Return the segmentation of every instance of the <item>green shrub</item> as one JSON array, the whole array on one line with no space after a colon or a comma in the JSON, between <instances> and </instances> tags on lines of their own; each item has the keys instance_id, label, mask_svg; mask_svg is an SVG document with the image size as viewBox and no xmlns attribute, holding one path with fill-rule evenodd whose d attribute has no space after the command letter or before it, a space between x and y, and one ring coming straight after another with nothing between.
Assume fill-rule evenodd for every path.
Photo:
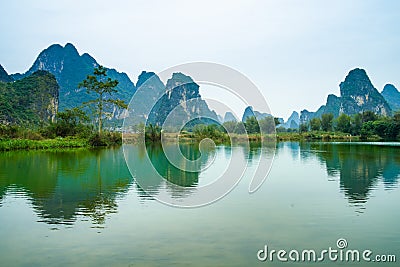
<instances>
[{"instance_id":1,"label":"green shrub","mask_svg":"<svg viewBox=\"0 0 400 267\"><path fill-rule=\"evenodd\" d=\"M109 146L118 145L122 144L122 137L121 133L111 132L104 132L100 135L99 133L93 133L89 136L88 140L88 144L91 146L95 147L104 146Z\"/></svg>"}]
</instances>

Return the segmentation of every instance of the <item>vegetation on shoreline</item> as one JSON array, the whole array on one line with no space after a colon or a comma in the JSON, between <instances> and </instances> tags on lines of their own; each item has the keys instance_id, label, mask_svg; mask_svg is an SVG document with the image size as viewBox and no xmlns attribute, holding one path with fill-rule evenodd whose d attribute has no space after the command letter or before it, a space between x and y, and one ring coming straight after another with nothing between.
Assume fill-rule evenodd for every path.
<instances>
[{"instance_id":1,"label":"vegetation on shoreline","mask_svg":"<svg viewBox=\"0 0 400 267\"><path fill-rule=\"evenodd\" d=\"M305 124L301 124L299 129L287 129L280 127L276 127L276 140L279 141L381 141L395 141L400 139L400 113L395 113L392 117L384 116L378 116L369 110L351 117L343 113L336 120L332 114L325 114L320 118L314 118ZM279 126L279 122L271 117L268 117L257 121L256 117L248 117L245 123L232 121L226 122L221 125L211 124L207 125L203 124L198 124L188 129L183 129L179 134L180 141L199 141L205 138L210 138L217 144L225 144L230 142L229 134L234 142L260 142L262 137L265 141L272 137L273 133L272 127ZM146 142L158 142L161 138L161 134L168 135L165 133L161 133L161 128L150 125L144 128L143 124L143 133L145 133ZM261 131L268 134L261 134Z\"/></svg>"},{"instance_id":2,"label":"vegetation on shoreline","mask_svg":"<svg viewBox=\"0 0 400 267\"><path fill-rule=\"evenodd\" d=\"M338 141L380 141L381 139L377 136L372 136L366 139L361 139L360 136L354 136L346 133L338 132L313 131L305 132L300 132L296 131L294 132L277 132L277 141L321 141L328 142L333 141L331 142Z\"/></svg>"},{"instance_id":3,"label":"vegetation on shoreline","mask_svg":"<svg viewBox=\"0 0 400 267\"><path fill-rule=\"evenodd\" d=\"M0 151L22 149L36 149L107 146L122 144L121 133L103 131L100 135L92 125L88 124L89 120L85 113L78 109L73 109L58 113L56 123L51 123L47 126L39 129L32 129L15 126L0 126ZM396 113L393 117L379 117L370 111L353 117L342 115L336 119L328 115L318 119L313 119L306 125L302 124L299 130L277 128L276 135L276 141L388 141L399 140L400 126L400 113ZM156 143L161 141L161 136L167 140L176 140L178 136L181 142L198 142L206 138L210 138L217 144L229 144L231 135L233 143L247 142L260 142L262 137L264 140L275 139L272 135L261 135L259 127L269 127L272 122L277 123L269 118L269 123L261 120L257 122L256 118L250 117L244 122L228 122L221 125L211 124L207 125L198 124L190 129L184 129L179 133L164 133L159 126L150 124L146 126L142 125L138 126L138 132L130 137L133 142L145 139L146 143Z\"/></svg>"},{"instance_id":4,"label":"vegetation on shoreline","mask_svg":"<svg viewBox=\"0 0 400 267\"><path fill-rule=\"evenodd\" d=\"M65 110L57 113L55 122L42 123L39 125L34 123L18 125L13 124L5 125L0 125L0 151L16 150L21 149L42 149L63 148L86 147L109 146L122 144L122 138L121 133L116 132L104 131L102 120L105 115L104 108L107 104L113 104L119 107L126 108L126 104L121 100L111 99L112 93L116 92L115 88L119 82L106 77L105 69L100 66L94 69L94 75L88 75L86 79L82 82L81 87L87 88L88 93L94 92L98 95L97 99L87 102L86 106L90 105L94 106L93 112L95 116L89 116L83 108L77 107ZM93 125L97 124L97 130Z\"/></svg>"},{"instance_id":5,"label":"vegetation on shoreline","mask_svg":"<svg viewBox=\"0 0 400 267\"><path fill-rule=\"evenodd\" d=\"M0 151L20 150L33 149L49 149L70 148L89 147L87 140L82 139L66 138L57 138L55 139L34 140L26 139L18 139L0 140Z\"/></svg>"},{"instance_id":6,"label":"vegetation on shoreline","mask_svg":"<svg viewBox=\"0 0 400 267\"><path fill-rule=\"evenodd\" d=\"M323 114L321 118L313 118L307 123L300 125L298 132L299 135L309 139L358 139L362 141L370 140L393 141L400 139L400 112L396 112L393 116L379 116L370 111L364 111L364 112L349 116L345 114L341 114L338 118L334 119L332 114ZM285 130L278 128L277 133L287 132ZM283 133L281 136L285 136Z\"/></svg>"},{"instance_id":7,"label":"vegetation on shoreline","mask_svg":"<svg viewBox=\"0 0 400 267\"><path fill-rule=\"evenodd\" d=\"M146 128L143 124L136 128L136 133L125 135L124 142L129 143L134 143L145 138L146 143L151 143L160 142L161 139L175 141L179 139L179 142L198 142L206 138L210 138L217 144L229 144L231 139L233 143L256 142L272 140L281 141L321 141L325 142L334 141L395 141L400 140L400 112L391 117L378 116L372 112L367 111L351 117L343 114L335 119L332 114L325 114L320 118L312 119L309 123L301 125L299 129L286 129L279 126L279 120L269 117L259 120L254 117L248 117L245 123L232 121L226 122L221 125L211 124L198 124L191 127L182 129L179 133L171 132L163 132L160 127L149 124ZM278 125L275 135L275 125ZM261 135L260 127L263 133Z\"/></svg>"},{"instance_id":8,"label":"vegetation on shoreline","mask_svg":"<svg viewBox=\"0 0 400 267\"><path fill-rule=\"evenodd\" d=\"M82 132L76 132L77 128L81 129L82 125L78 124L76 127L68 128L62 128L66 125L55 123L43 128L36 128L30 129L26 127L18 126L0 126L0 151L4 151L26 149L43 149L68 148L87 147L85 148L100 146L110 146L122 144L122 138L121 133L104 131L100 136L98 133L90 131L90 127ZM67 133L75 133L73 134L66 134L59 129L68 129Z\"/></svg>"}]
</instances>

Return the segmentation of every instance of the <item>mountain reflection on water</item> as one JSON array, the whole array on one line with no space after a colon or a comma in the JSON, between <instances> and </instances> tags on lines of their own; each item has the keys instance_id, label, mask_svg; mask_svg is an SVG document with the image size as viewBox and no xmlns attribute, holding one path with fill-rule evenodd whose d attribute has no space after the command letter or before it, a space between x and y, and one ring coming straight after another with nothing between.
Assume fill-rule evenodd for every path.
<instances>
[{"instance_id":1,"label":"mountain reflection on water","mask_svg":"<svg viewBox=\"0 0 400 267\"><path fill-rule=\"evenodd\" d=\"M52 151L14 151L0 154L0 203L7 194L28 198L32 202L32 207L41 219L39 220L51 224L72 224L78 215L88 216L96 224L103 224L108 213L115 213L117 209L116 198L127 191L132 180L120 151L115 149L92 150L76 149L74 150Z\"/></svg>"},{"instance_id":2,"label":"mountain reflection on water","mask_svg":"<svg viewBox=\"0 0 400 267\"><path fill-rule=\"evenodd\" d=\"M312 160L316 158L324 165L329 179L339 178L341 191L344 193L350 204L361 205L369 199L371 191L378 186L379 180L383 183L385 190L390 190L396 187L400 176L400 146L379 144L379 145L356 143L299 143L290 143L284 144L290 147L291 153L295 159L298 154L303 161Z\"/></svg>"},{"instance_id":3,"label":"mountain reflection on water","mask_svg":"<svg viewBox=\"0 0 400 267\"><path fill-rule=\"evenodd\" d=\"M183 172L168 162L161 146L148 146L144 152L133 147L129 158L138 164L132 172L135 179L140 179L141 188L135 182L126 165L121 148L91 150L77 149L58 151L17 151L0 153L0 208L7 196L27 198L31 207L39 217L39 221L49 224L72 224L79 218L92 221L93 225L101 227L109 214L118 212L118 199L125 197L127 193L133 191L142 202L153 200L146 192L156 192L163 189L177 198L183 198L202 185L202 179L210 179L200 172ZM288 153L290 160L313 164L314 168L321 165L326 171L328 180L339 181L339 188L351 205L363 205L370 197L372 191L382 182L385 190L391 190L397 186L400 175L400 160L399 147L368 145L287 142L278 144L277 155ZM249 164L257 164L257 159L261 156L271 156L254 143L250 148L221 146L209 152L198 162L201 166L209 164L211 159L215 156L215 163L224 166L232 153L240 153ZM158 179L146 176L146 167L140 163L147 154L159 174L172 184L180 185L179 190L169 186ZM195 145L183 145L179 148L185 157L192 160L200 158L200 152ZM306 185L308 177L299 177ZM284 162L290 168L292 161Z\"/></svg>"}]
</instances>

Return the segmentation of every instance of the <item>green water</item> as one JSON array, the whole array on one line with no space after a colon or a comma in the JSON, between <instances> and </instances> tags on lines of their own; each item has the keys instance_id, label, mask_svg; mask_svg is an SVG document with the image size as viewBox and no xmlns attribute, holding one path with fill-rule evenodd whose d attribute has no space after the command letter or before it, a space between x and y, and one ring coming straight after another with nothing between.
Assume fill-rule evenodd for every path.
<instances>
[{"instance_id":1,"label":"green water","mask_svg":"<svg viewBox=\"0 0 400 267\"><path fill-rule=\"evenodd\" d=\"M321 250L336 246L336 239L345 238L349 248L363 250L368 249L377 254L394 254L400 262L400 192L399 188L400 168L400 146L382 146L367 144L279 143L270 175L260 189L254 194L248 194L249 182L260 157L273 156L254 145L249 151L241 147L219 147L198 164L212 165L201 172L183 173L166 163L165 156L159 147L149 147L144 151L131 147L134 159L141 174L140 163L146 152L159 173L172 183L183 186L179 191L162 183L143 177L132 177L126 166L121 148L96 150L40 151L15 151L0 154L0 266L256 266L308 266L306 262L282 263L276 260L261 262L257 259L257 252L266 245L273 250L310 249ZM157 193L164 191L182 200L198 188L215 180L217 173L223 171L233 153L239 153L249 168L242 180L226 197L208 206L191 209L175 208L159 203L145 192ZM326 260L312 266L397 266L398 263L359 263L333 262ZM199 158L199 152L193 145L181 146L182 154L191 159ZM145 191L135 183L135 179L142 179Z\"/></svg>"}]
</instances>

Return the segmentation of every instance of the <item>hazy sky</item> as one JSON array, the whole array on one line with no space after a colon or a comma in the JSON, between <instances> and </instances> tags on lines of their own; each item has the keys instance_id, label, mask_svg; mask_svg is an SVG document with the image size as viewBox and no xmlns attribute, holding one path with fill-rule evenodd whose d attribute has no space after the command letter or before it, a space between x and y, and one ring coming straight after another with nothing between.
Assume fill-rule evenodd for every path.
<instances>
[{"instance_id":1,"label":"hazy sky","mask_svg":"<svg viewBox=\"0 0 400 267\"><path fill-rule=\"evenodd\" d=\"M273 113L286 118L294 110L315 110L324 103L329 93L339 94L339 84L351 68L358 67L365 68L375 87L380 91L389 82L400 88L400 1L216 1L117 1L47 1L43 0L27 1L0 1L0 20L1 26L0 63L10 73L27 71L41 50L54 43L72 42L80 53L88 52L101 64L128 73L134 83L142 70L159 72L171 66L192 61L206 61L220 63L236 69L246 75L258 86L265 96Z\"/></svg>"}]
</instances>

